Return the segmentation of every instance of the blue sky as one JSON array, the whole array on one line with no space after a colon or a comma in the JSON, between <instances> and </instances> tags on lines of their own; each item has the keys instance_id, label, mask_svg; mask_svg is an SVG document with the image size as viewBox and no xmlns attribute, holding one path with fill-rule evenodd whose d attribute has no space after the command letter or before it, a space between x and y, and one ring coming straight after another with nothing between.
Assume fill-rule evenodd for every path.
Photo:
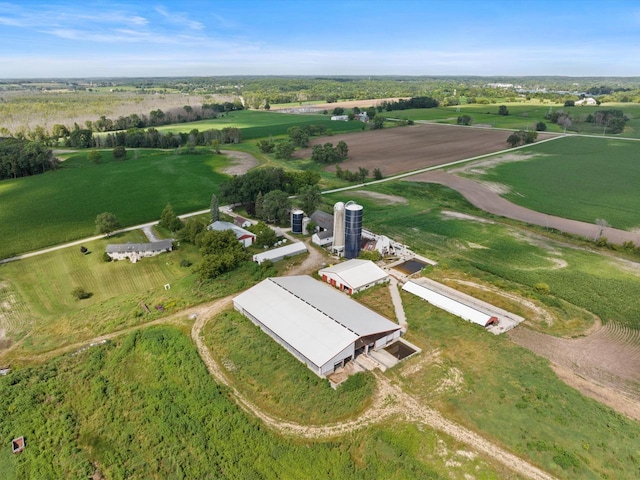
<instances>
[{"instance_id":1,"label":"blue sky","mask_svg":"<svg viewBox=\"0 0 640 480\"><path fill-rule=\"evenodd\" d=\"M502 1L316 0L136 1L0 1L0 78L65 77L262 75L503 75L640 76L640 0L576 1L570 0Z\"/></svg>"}]
</instances>

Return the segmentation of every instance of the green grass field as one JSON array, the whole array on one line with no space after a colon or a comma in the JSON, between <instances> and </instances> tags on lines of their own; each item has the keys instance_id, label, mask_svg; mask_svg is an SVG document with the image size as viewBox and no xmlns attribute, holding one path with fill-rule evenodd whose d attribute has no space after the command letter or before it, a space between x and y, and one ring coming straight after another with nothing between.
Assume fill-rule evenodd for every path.
<instances>
[{"instance_id":1,"label":"green grass field","mask_svg":"<svg viewBox=\"0 0 640 480\"><path fill-rule=\"evenodd\" d=\"M331 121L329 115L305 115L243 110L230 112L216 119L157 127L158 131L175 133L182 132L188 132L195 128L201 131L212 129L221 129L231 127L242 129L242 140L251 140L273 136L286 135L288 128L293 126L316 125L323 125L335 133L339 133L362 130L364 124L356 121L348 122Z\"/></svg>"},{"instance_id":2,"label":"green grass field","mask_svg":"<svg viewBox=\"0 0 640 480\"><path fill-rule=\"evenodd\" d=\"M96 165L86 160L86 151L71 155L59 170L40 175L0 182L0 237L4 240L0 246L0 258L93 235L95 231L95 218L101 212L113 212L124 227L158 219L164 207L170 202L178 214L208 208L211 196L227 176L218 172L228 162L225 156L212 154L182 155L156 150L128 151L127 161L110 161L110 152L104 152L105 163Z\"/></svg>"},{"instance_id":3,"label":"green grass field","mask_svg":"<svg viewBox=\"0 0 640 480\"><path fill-rule=\"evenodd\" d=\"M226 389L214 383L187 335L174 327L154 327L85 351L75 356L58 357L46 365L14 371L8 377L0 377L0 437L4 440L0 453L0 478L7 480L37 478L160 478L165 479L192 478L288 480L298 479L323 480L327 478L354 479L444 479L472 474L479 479L504 479L511 473L500 466L496 468L474 455L467 455L466 446L423 426L389 422L329 440L308 441L283 437L273 433L261 423L245 413L230 399ZM27 448L19 455L11 455L9 440L21 435L27 438Z\"/></svg>"},{"instance_id":4,"label":"green grass field","mask_svg":"<svg viewBox=\"0 0 640 480\"><path fill-rule=\"evenodd\" d=\"M409 204L389 206L366 197L358 196L356 200L364 206L364 227L378 233L382 233L411 246L414 250L440 262L437 269L445 275L450 269L452 276L462 272L505 289L523 293L557 310L558 324L551 328L540 326L544 332L567 334L569 324L578 332L588 319L570 305L586 309L601 317L604 322L615 321L634 328L640 328L640 304L627 300L640 297L640 277L624 267L623 263L597 253L567 247L553 240L541 241L508 225L451 218L441 214L442 210L460 211L487 218L491 216L472 207L457 193L440 185L406 182L397 182L366 187L378 192L401 196L409 200ZM327 195L327 203L350 200L349 192ZM549 284L551 295L540 295L534 290L537 283Z\"/></svg>"},{"instance_id":5,"label":"green grass field","mask_svg":"<svg viewBox=\"0 0 640 480\"><path fill-rule=\"evenodd\" d=\"M368 405L373 392L375 381L371 375L362 373L352 377L336 390L331 389L327 380L321 379L245 317L233 310L224 313L208 324L205 333L208 346L219 364L225 366L227 374L236 386L242 390L255 403L274 415L292 421L308 424L332 423L352 416Z\"/></svg>"},{"instance_id":6,"label":"green grass field","mask_svg":"<svg viewBox=\"0 0 640 480\"><path fill-rule=\"evenodd\" d=\"M497 165L482 176L482 180L506 184L512 191L504 196L512 202L548 214L593 223L598 219L604 219L614 227L628 230L640 227L640 203L638 199L638 186L640 182L640 144L634 141L613 140L600 138L568 137L544 144L534 145L522 151L522 154L535 154L535 158L525 161L516 161Z\"/></svg>"}]
</instances>

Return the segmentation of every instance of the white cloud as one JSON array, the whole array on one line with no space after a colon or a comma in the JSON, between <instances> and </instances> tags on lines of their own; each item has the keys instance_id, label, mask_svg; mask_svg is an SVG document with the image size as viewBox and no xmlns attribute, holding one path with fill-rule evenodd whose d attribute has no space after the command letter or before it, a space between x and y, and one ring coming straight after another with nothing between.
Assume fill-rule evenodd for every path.
<instances>
[{"instance_id":1,"label":"white cloud","mask_svg":"<svg viewBox=\"0 0 640 480\"><path fill-rule=\"evenodd\" d=\"M195 30L204 30L204 24L198 21L192 20L184 13L170 12L164 6L160 6L155 8L156 12L162 16L169 22L175 25L189 28Z\"/></svg>"}]
</instances>

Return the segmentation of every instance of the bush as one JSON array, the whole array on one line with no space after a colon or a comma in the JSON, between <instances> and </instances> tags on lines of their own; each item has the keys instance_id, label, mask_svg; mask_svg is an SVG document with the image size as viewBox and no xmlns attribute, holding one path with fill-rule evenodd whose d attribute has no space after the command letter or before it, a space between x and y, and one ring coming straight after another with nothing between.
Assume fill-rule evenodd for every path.
<instances>
[{"instance_id":1,"label":"bush","mask_svg":"<svg viewBox=\"0 0 640 480\"><path fill-rule=\"evenodd\" d=\"M82 246L80 248L80 252L84 254L85 254L89 251L88 250L86 247Z\"/></svg>"},{"instance_id":2,"label":"bush","mask_svg":"<svg viewBox=\"0 0 640 480\"><path fill-rule=\"evenodd\" d=\"M89 298L92 296L92 293L88 292L82 287L76 287L71 292L74 297L78 300Z\"/></svg>"},{"instance_id":3,"label":"bush","mask_svg":"<svg viewBox=\"0 0 640 480\"><path fill-rule=\"evenodd\" d=\"M549 285L543 282L539 282L534 285L535 290L539 293L544 294L548 294L552 291Z\"/></svg>"},{"instance_id":4,"label":"bush","mask_svg":"<svg viewBox=\"0 0 640 480\"><path fill-rule=\"evenodd\" d=\"M112 260L112 259L105 251L102 256L102 260L105 262L111 262Z\"/></svg>"},{"instance_id":5,"label":"bush","mask_svg":"<svg viewBox=\"0 0 640 480\"><path fill-rule=\"evenodd\" d=\"M186 259L182 259L179 264L180 264L181 267L190 267L192 264L192 262Z\"/></svg>"}]
</instances>

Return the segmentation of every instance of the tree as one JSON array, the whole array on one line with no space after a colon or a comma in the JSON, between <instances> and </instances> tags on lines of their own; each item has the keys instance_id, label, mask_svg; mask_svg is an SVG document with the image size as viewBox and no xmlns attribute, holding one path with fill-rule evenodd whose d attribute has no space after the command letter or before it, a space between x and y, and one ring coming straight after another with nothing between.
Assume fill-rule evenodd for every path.
<instances>
[{"instance_id":1,"label":"tree","mask_svg":"<svg viewBox=\"0 0 640 480\"><path fill-rule=\"evenodd\" d=\"M370 127L372 130L381 129L385 126L384 125L385 118L380 116L376 116L373 120L373 122Z\"/></svg>"},{"instance_id":2,"label":"tree","mask_svg":"<svg viewBox=\"0 0 640 480\"><path fill-rule=\"evenodd\" d=\"M568 100L564 102L564 107L574 107L575 105L575 101L573 100Z\"/></svg>"},{"instance_id":3,"label":"tree","mask_svg":"<svg viewBox=\"0 0 640 480\"><path fill-rule=\"evenodd\" d=\"M313 213L321 202L321 195L319 187L316 185L310 185L302 188L299 193L298 198L300 202L302 210L309 215Z\"/></svg>"},{"instance_id":4,"label":"tree","mask_svg":"<svg viewBox=\"0 0 640 480\"><path fill-rule=\"evenodd\" d=\"M383 177L383 175L380 169L378 168L377 168L373 170L373 175L375 180L381 180Z\"/></svg>"},{"instance_id":5,"label":"tree","mask_svg":"<svg viewBox=\"0 0 640 480\"><path fill-rule=\"evenodd\" d=\"M219 204L217 196L214 194L212 194L210 206L210 210L211 220L212 222L219 221L220 219Z\"/></svg>"},{"instance_id":6,"label":"tree","mask_svg":"<svg viewBox=\"0 0 640 480\"><path fill-rule=\"evenodd\" d=\"M348 145L342 140L337 143L336 148L336 153L338 157L340 160L344 160L348 158L348 151L349 153Z\"/></svg>"},{"instance_id":7,"label":"tree","mask_svg":"<svg viewBox=\"0 0 640 480\"><path fill-rule=\"evenodd\" d=\"M267 221L276 223L280 223L288 220L290 209L291 211L291 203L287 193L280 190L274 190L264 195L263 217Z\"/></svg>"},{"instance_id":8,"label":"tree","mask_svg":"<svg viewBox=\"0 0 640 480\"><path fill-rule=\"evenodd\" d=\"M343 115L344 113L344 108L340 107L335 107L332 112L332 115L338 116L339 115Z\"/></svg>"},{"instance_id":9,"label":"tree","mask_svg":"<svg viewBox=\"0 0 640 480\"><path fill-rule=\"evenodd\" d=\"M101 163L102 157L102 153L98 150L91 150L87 155L87 159L92 162L92 163L97 164Z\"/></svg>"},{"instance_id":10,"label":"tree","mask_svg":"<svg viewBox=\"0 0 640 480\"><path fill-rule=\"evenodd\" d=\"M126 158L127 154L126 150L124 146L117 146L113 148L112 153L114 159L117 160L123 160Z\"/></svg>"},{"instance_id":11,"label":"tree","mask_svg":"<svg viewBox=\"0 0 640 480\"><path fill-rule=\"evenodd\" d=\"M260 219L264 219L264 198L262 194L262 192L258 192L258 194L256 197L254 207L255 212L255 216Z\"/></svg>"},{"instance_id":12,"label":"tree","mask_svg":"<svg viewBox=\"0 0 640 480\"><path fill-rule=\"evenodd\" d=\"M195 218L190 218L185 222L184 227L177 232L177 238L181 241L187 242L192 244L196 244L196 239L201 232L205 230L206 224L203 219Z\"/></svg>"},{"instance_id":13,"label":"tree","mask_svg":"<svg viewBox=\"0 0 640 480\"><path fill-rule=\"evenodd\" d=\"M369 173L368 169L367 169L363 167L359 167L357 175L359 180L360 180L363 184Z\"/></svg>"},{"instance_id":14,"label":"tree","mask_svg":"<svg viewBox=\"0 0 640 480\"><path fill-rule=\"evenodd\" d=\"M98 215L97 216L95 221L97 234L104 234L108 235L120 228L120 224L116 216L112 213L108 212L105 212Z\"/></svg>"},{"instance_id":15,"label":"tree","mask_svg":"<svg viewBox=\"0 0 640 480\"><path fill-rule=\"evenodd\" d=\"M268 154L273 152L275 148L275 143L270 139L268 140L260 140L257 145L259 149L262 153Z\"/></svg>"},{"instance_id":16,"label":"tree","mask_svg":"<svg viewBox=\"0 0 640 480\"><path fill-rule=\"evenodd\" d=\"M462 115L457 118L457 124L460 125L464 125L466 126L471 125L471 124L473 120L471 116L467 115Z\"/></svg>"},{"instance_id":17,"label":"tree","mask_svg":"<svg viewBox=\"0 0 640 480\"><path fill-rule=\"evenodd\" d=\"M293 126L288 129L287 132L294 146L304 148L308 146L309 136L307 132L301 128L297 126Z\"/></svg>"},{"instance_id":18,"label":"tree","mask_svg":"<svg viewBox=\"0 0 640 480\"><path fill-rule=\"evenodd\" d=\"M246 229L256 234L255 244L259 246L272 246L278 241L275 231L271 228L264 222L261 221L256 224L250 226Z\"/></svg>"},{"instance_id":19,"label":"tree","mask_svg":"<svg viewBox=\"0 0 640 480\"><path fill-rule=\"evenodd\" d=\"M289 141L283 142L277 144L275 148L275 154L276 158L286 160L290 160L295 150L295 147L293 143Z\"/></svg>"},{"instance_id":20,"label":"tree","mask_svg":"<svg viewBox=\"0 0 640 480\"><path fill-rule=\"evenodd\" d=\"M508 108L504 105L500 105L498 111L498 115L506 116L510 115L509 114Z\"/></svg>"},{"instance_id":21,"label":"tree","mask_svg":"<svg viewBox=\"0 0 640 480\"><path fill-rule=\"evenodd\" d=\"M161 214L160 219L158 226L170 231L173 232L179 231L184 226L182 222L178 217L170 204L167 204L163 210Z\"/></svg>"},{"instance_id":22,"label":"tree","mask_svg":"<svg viewBox=\"0 0 640 480\"><path fill-rule=\"evenodd\" d=\"M215 278L223 273L230 271L234 269L247 259L247 255L242 245L236 238L234 233L230 230L221 231L209 230L205 230L197 237L196 242L200 249L202 260L195 270L201 280L205 280L211 278Z\"/></svg>"},{"instance_id":23,"label":"tree","mask_svg":"<svg viewBox=\"0 0 640 480\"><path fill-rule=\"evenodd\" d=\"M532 143L536 140L537 136L537 131L518 131L512 133L507 139L508 144L513 148L519 146Z\"/></svg>"},{"instance_id":24,"label":"tree","mask_svg":"<svg viewBox=\"0 0 640 480\"><path fill-rule=\"evenodd\" d=\"M541 121L540 121L536 123L536 131L545 131L547 130L547 126L545 122Z\"/></svg>"},{"instance_id":25,"label":"tree","mask_svg":"<svg viewBox=\"0 0 640 480\"><path fill-rule=\"evenodd\" d=\"M71 292L74 297L78 300L89 298L93 295L91 293L87 291L82 287L75 287Z\"/></svg>"}]
</instances>

